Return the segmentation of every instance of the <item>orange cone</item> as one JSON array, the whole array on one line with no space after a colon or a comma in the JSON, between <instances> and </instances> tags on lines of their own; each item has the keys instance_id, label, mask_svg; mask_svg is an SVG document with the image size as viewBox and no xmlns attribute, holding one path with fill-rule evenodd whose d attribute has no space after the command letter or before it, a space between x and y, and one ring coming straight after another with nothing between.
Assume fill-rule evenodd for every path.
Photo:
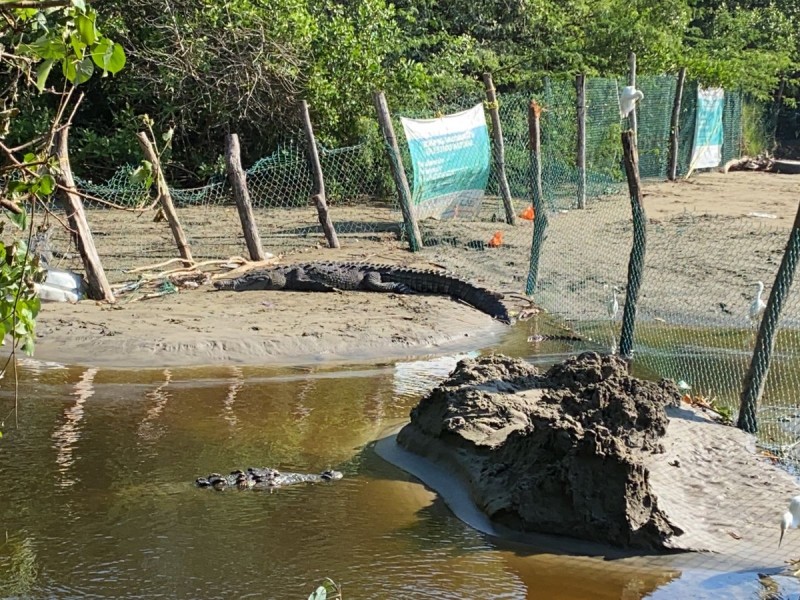
<instances>
[{"instance_id":1,"label":"orange cone","mask_svg":"<svg viewBox=\"0 0 800 600\"><path fill-rule=\"evenodd\" d=\"M492 238L488 243L488 246L494 248L501 246L503 242L503 231L496 231Z\"/></svg>"},{"instance_id":2,"label":"orange cone","mask_svg":"<svg viewBox=\"0 0 800 600\"><path fill-rule=\"evenodd\" d=\"M533 208L532 205L531 205L524 210L522 214L520 214L520 218L527 220L533 221L534 219L535 213Z\"/></svg>"}]
</instances>

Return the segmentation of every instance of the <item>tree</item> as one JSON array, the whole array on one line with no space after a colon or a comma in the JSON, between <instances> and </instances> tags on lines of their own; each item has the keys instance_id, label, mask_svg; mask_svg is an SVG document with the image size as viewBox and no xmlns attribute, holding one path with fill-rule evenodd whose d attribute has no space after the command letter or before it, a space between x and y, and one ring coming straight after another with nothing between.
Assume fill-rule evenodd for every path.
<instances>
[{"instance_id":1,"label":"tree","mask_svg":"<svg viewBox=\"0 0 800 600\"><path fill-rule=\"evenodd\" d=\"M17 232L15 241L0 246L0 337L11 336L12 352L0 372L1 377L14 357L18 344L28 355L34 352L35 322L40 306L33 284L44 276L38 258L31 251L36 211L48 211L48 201L60 186L57 182L58 162L53 156L56 133L68 127L81 98L79 86L85 83L98 71L104 76L116 73L123 68L126 58L122 47L103 35L98 28L96 11L83 0L13 0L0 2L0 18L5 25L0 32L0 79L3 91L0 109L0 207ZM7 141L20 115L20 99L30 88L55 99L53 115L44 134L10 145Z\"/></svg>"}]
</instances>

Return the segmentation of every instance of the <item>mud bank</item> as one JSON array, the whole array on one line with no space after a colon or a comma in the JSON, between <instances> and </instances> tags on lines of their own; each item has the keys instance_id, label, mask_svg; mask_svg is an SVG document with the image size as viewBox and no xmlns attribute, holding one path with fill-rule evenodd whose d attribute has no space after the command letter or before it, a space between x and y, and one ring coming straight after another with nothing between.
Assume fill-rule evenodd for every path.
<instances>
[{"instance_id":1,"label":"mud bank","mask_svg":"<svg viewBox=\"0 0 800 600\"><path fill-rule=\"evenodd\" d=\"M430 393L412 410L411 421L396 437L402 447L445 467L458 477L479 509L494 523L512 531L551 534L650 552L689 550L755 554L756 543L762 555L777 556L777 522L790 497L800 491L793 478L756 453L752 437L715 421L680 402L680 395L671 381L649 382L630 377L621 359L587 352L541 373L523 361L497 356L461 361L449 379ZM790 557L792 550L783 547L779 555Z\"/></svg>"}]
</instances>

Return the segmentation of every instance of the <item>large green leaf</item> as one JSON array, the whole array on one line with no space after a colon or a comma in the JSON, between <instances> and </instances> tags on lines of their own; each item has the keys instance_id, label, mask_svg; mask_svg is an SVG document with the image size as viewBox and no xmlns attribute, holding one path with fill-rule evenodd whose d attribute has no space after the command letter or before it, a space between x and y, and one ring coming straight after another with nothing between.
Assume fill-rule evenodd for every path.
<instances>
[{"instance_id":1,"label":"large green leaf","mask_svg":"<svg viewBox=\"0 0 800 600\"><path fill-rule=\"evenodd\" d=\"M98 37L95 22L95 14L90 15L92 16L82 15L78 16L76 20L77 29L84 43L88 46L94 45Z\"/></svg>"},{"instance_id":2,"label":"large green leaf","mask_svg":"<svg viewBox=\"0 0 800 600\"><path fill-rule=\"evenodd\" d=\"M56 182L53 176L48 173L40 178L38 185L38 193L45 195L49 195L53 193L56 187Z\"/></svg>"},{"instance_id":3,"label":"large green leaf","mask_svg":"<svg viewBox=\"0 0 800 600\"><path fill-rule=\"evenodd\" d=\"M48 77L53 65L55 61L54 59L47 59L40 63L37 67L37 74L36 85L37 89L41 92L43 91Z\"/></svg>"},{"instance_id":4,"label":"large green leaf","mask_svg":"<svg viewBox=\"0 0 800 600\"><path fill-rule=\"evenodd\" d=\"M66 57L66 47L63 41L60 37L56 37L51 34L46 34L29 44L20 44L20 51L21 53L44 59L52 59L57 60Z\"/></svg>"},{"instance_id":5,"label":"large green leaf","mask_svg":"<svg viewBox=\"0 0 800 600\"><path fill-rule=\"evenodd\" d=\"M67 80L76 85L79 85L89 80L93 74L94 68L91 58L87 57L82 60L76 62L74 59L66 58L62 61L62 71Z\"/></svg>"},{"instance_id":6,"label":"large green leaf","mask_svg":"<svg viewBox=\"0 0 800 600\"><path fill-rule=\"evenodd\" d=\"M123 47L106 38L102 38L97 44L93 50L92 57L96 65L105 71L115 74L123 68L126 62L126 57Z\"/></svg>"},{"instance_id":7,"label":"large green leaf","mask_svg":"<svg viewBox=\"0 0 800 600\"><path fill-rule=\"evenodd\" d=\"M313 593L309 595L308 600L327 600L327 589L323 586L319 586Z\"/></svg>"},{"instance_id":8,"label":"large green leaf","mask_svg":"<svg viewBox=\"0 0 800 600\"><path fill-rule=\"evenodd\" d=\"M18 229L23 230L27 229L27 214L26 209L22 208L20 213L18 214L11 212L7 212L10 220L16 225Z\"/></svg>"}]
</instances>

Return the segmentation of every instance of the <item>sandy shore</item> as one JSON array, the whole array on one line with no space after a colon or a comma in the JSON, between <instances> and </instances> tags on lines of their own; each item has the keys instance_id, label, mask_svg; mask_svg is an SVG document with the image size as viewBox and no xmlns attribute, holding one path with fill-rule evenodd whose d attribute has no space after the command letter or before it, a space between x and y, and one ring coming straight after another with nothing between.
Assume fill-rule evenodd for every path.
<instances>
[{"instance_id":1,"label":"sandy shore","mask_svg":"<svg viewBox=\"0 0 800 600\"><path fill-rule=\"evenodd\" d=\"M215 292L207 285L200 288L149 300L126 303L124 296L115 307L84 300L78 304L50 303L43 305L37 325L36 359L79 365L119 367L161 367L229 363L254 365L275 364L302 364L351 360L379 360L393 357L480 348L495 343L508 327L469 307L444 297L430 296L398 296L373 293L311 294L288 292Z\"/></svg>"}]
</instances>

